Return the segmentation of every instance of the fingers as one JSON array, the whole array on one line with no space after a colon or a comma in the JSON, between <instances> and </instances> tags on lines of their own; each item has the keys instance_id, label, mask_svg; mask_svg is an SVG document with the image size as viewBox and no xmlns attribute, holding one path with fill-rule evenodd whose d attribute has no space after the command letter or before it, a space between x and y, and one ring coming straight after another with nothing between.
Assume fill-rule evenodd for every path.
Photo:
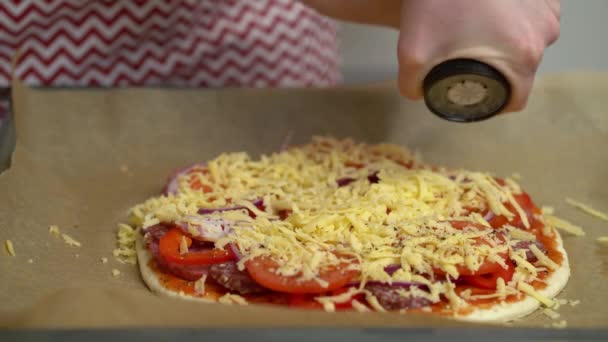
<instances>
[{"instance_id":1,"label":"fingers","mask_svg":"<svg viewBox=\"0 0 608 342\"><path fill-rule=\"evenodd\" d=\"M399 67L398 80L399 89L402 96L412 100L420 100L423 96L422 82L428 70L430 59L433 55L432 50L436 44L436 40L433 40L433 30L429 30L419 22L425 20L420 16L416 19L407 16L411 10L405 7L401 10L409 12L402 13L402 19L398 41L397 54L398 63Z\"/></svg>"},{"instance_id":2,"label":"fingers","mask_svg":"<svg viewBox=\"0 0 608 342\"><path fill-rule=\"evenodd\" d=\"M412 49L409 46L406 41L400 39L398 47L398 57L399 65L398 84L401 95L411 100L420 100L423 96L422 84L425 72L427 59L423 54L417 53Z\"/></svg>"},{"instance_id":3,"label":"fingers","mask_svg":"<svg viewBox=\"0 0 608 342\"><path fill-rule=\"evenodd\" d=\"M532 89L534 80L534 74L523 77L519 77L517 80L516 86L512 85L511 90L512 92L510 101L507 105L503 110L502 113L519 112L526 108L529 98L530 93Z\"/></svg>"}]
</instances>

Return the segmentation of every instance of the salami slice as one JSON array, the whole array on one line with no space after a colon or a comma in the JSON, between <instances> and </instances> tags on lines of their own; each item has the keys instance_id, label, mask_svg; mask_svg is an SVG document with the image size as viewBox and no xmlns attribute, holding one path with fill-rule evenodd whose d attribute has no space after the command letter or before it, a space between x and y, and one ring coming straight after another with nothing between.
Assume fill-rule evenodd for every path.
<instances>
[{"instance_id":1,"label":"salami slice","mask_svg":"<svg viewBox=\"0 0 608 342\"><path fill-rule=\"evenodd\" d=\"M419 308L429 305L430 301L422 297L404 296L401 294L399 290L404 290L404 287L393 286L386 284L368 284L365 288L369 291L376 297L380 305L385 309L390 311L395 310Z\"/></svg>"},{"instance_id":2,"label":"salami slice","mask_svg":"<svg viewBox=\"0 0 608 342\"><path fill-rule=\"evenodd\" d=\"M246 271L240 271L236 263L234 262L228 262L226 263L212 265L209 272L209 276L219 284L230 290L243 294L251 294L265 292L267 290L255 282Z\"/></svg>"}]
</instances>

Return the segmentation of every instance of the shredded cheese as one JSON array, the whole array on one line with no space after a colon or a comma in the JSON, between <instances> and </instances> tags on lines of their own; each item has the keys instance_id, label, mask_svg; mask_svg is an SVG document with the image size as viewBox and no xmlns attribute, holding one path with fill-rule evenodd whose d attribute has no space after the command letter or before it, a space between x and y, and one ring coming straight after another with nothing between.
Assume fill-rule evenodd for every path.
<instances>
[{"instance_id":1,"label":"shredded cheese","mask_svg":"<svg viewBox=\"0 0 608 342\"><path fill-rule=\"evenodd\" d=\"M52 225L50 226L49 227L49 233L53 235L57 235L57 237L60 233L59 227L56 225Z\"/></svg>"},{"instance_id":2,"label":"shredded cheese","mask_svg":"<svg viewBox=\"0 0 608 342\"><path fill-rule=\"evenodd\" d=\"M195 293L199 294L200 295L205 294L205 283L206 285L207 274L203 274L194 284Z\"/></svg>"},{"instance_id":3,"label":"shredded cheese","mask_svg":"<svg viewBox=\"0 0 608 342\"><path fill-rule=\"evenodd\" d=\"M113 277L117 277L122 273L117 269L112 269L111 272Z\"/></svg>"},{"instance_id":4,"label":"shredded cheese","mask_svg":"<svg viewBox=\"0 0 608 342\"><path fill-rule=\"evenodd\" d=\"M551 299L545 296L544 296L536 291L533 286L524 282L520 281L518 284L517 288L521 291L532 297L538 301L545 306L549 308L553 307L556 303Z\"/></svg>"},{"instance_id":5,"label":"shredded cheese","mask_svg":"<svg viewBox=\"0 0 608 342\"><path fill-rule=\"evenodd\" d=\"M510 237L513 239L521 240L526 241L532 241L536 240L536 236L533 234L518 228L510 226L507 226L508 231L509 229Z\"/></svg>"},{"instance_id":6,"label":"shredded cheese","mask_svg":"<svg viewBox=\"0 0 608 342\"><path fill-rule=\"evenodd\" d=\"M554 227L569 233L576 236L584 236L585 234L584 230L580 227L573 224L565 220L556 217L551 215L545 215L545 219L548 224L554 226Z\"/></svg>"},{"instance_id":7,"label":"shredded cheese","mask_svg":"<svg viewBox=\"0 0 608 342\"><path fill-rule=\"evenodd\" d=\"M548 317L555 320L556 319L560 317L560 314L552 309L546 308L542 310L543 314L544 314Z\"/></svg>"},{"instance_id":8,"label":"shredded cheese","mask_svg":"<svg viewBox=\"0 0 608 342\"><path fill-rule=\"evenodd\" d=\"M81 243L76 240L67 234L63 233L62 232L61 236L63 240L68 246L75 247L81 247Z\"/></svg>"},{"instance_id":9,"label":"shredded cheese","mask_svg":"<svg viewBox=\"0 0 608 342\"><path fill-rule=\"evenodd\" d=\"M513 254L512 253L511 258L517 263L518 267L522 267L524 269L530 274L535 276L537 274L537 270L536 267L529 262L528 261L517 254Z\"/></svg>"},{"instance_id":10,"label":"shredded cheese","mask_svg":"<svg viewBox=\"0 0 608 342\"><path fill-rule=\"evenodd\" d=\"M548 206L542 206L541 209L542 213L546 215L553 215L555 211L556 210L552 207Z\"/></svg>"},{"instance_id":11,"label":"shredded cheese","mask_svg":"<svg viewBox=\"0 0 608 342\"><path fill-rule=\"evenodd\" d=\"M30 260L29 258L27 262L30 264L33 264L34 262L34 260L30 258Z\"/></svg>"},{"instance_id":12,"label":"shredded cheese","mask_svg":"<svg viewBox=\"0 0 608 342\"><path fill-rule=\"evenodd\" d=\"M362 303L357 300L353 299L351 302L352 307L357 311L360 312L369 312L370 310L369 308Z\"/></svg>"},{"instance_id":13,"label":"shredded cheese","mask_svg":"<svg viewBox=\"0 0 608 342\"><path fill-rule=\"evenodd\" d=\"M602 244L607 245L608 245L608 236L603 236L598 238L597 237L597 241Z\"/></svg>"},{"instance_id":14,"label":"shredded cheese","mask_svg":"<svg viewBox=\"0 0 608 342\"><path fill-rule=\"evenodd\" d=\"M552 323L552 327L556 328L557 329L563 329L567 328L567 322L566 320L562 320L559 322Z\"/></svg>"},{"instance_id":15,"label":"shredded cheese","mask_svg":"<svg viewBox=\"0 0 608 342\"><path fill-rule=\"evenodd\" d=\"M536 245L532 244L529 247L530 250L534 255L537 259L540 264L543 265L552 270L555 270L559 268L559 265L558 265L540 250Z\"/></svg>"},{"instance_id":16,"label":"shredded cheese","mask_svg":"<svg viewBox=\"0 0 608 342\"><path fill-rule=\"evenodd\" d=\"M570 198L566 198L566 203L592 216L597 218L608 222L608 214L604 213L593 208L581 202L574 200Z\"/></svg>"},{"instance_id":17,"label":"shredded cheese","mask_svg":"<svg viewBox=\"0 0 608 342\"><path fill-rule=\"evenodd\" d=\"M16 256L15 249L14 251L14 246L11 240L6 240L5 242L5 246L6 250L10 256Z\"/></svg>"},{"instance_id":18,"label":"shredded cheese","mask_svg":"<svg viewBox=\"0 0 608 342\"><path fill-rule=\"evenodd\" d=\"M226 293L226 294L219 298L218 301L220 303L229 305L233 304L244 305L248 305L248 303L245 298L236 294L234 294Z\"/></svg>"},{"instance_id":19,"label":"shredded cheese","mask_svg":"<svg viewBox=\"0 0 608 342\"><path fill-rule=\"evenodd\" d=\"M113 250L113 255L119 262L123 263L136 264L135 235L135 230L129 225L122 223L118 223L117 240L117 248Z\"/></svg>"},{"instance_id":20,"label":"shredded cheese","mask_svg":"<svg viewBox=\"0 0 608 342\"><path fill-rule=\"evenodd\" d=\"M104 264L108 262L108 258L104 257L103 257L101 258L100 259L101 263Z\"/></svg>"},{"instance_id":21,"label":"shredded cheese","mask_svg":"<svg viewBox=\"0 0 608 342\"><path fill-rule=\"evenodd\" d=\"M185 236L182 236L179 247L179 251L180 255L184 255L188 253L189 252L188 247L187 241Z\"/></svg>"},{"instance_id":22,"label":"shredded cheese","mask_svg":"<svg viewBox=\"0 0 608 342\"><path fill-rule=\"evenodd\" d=\"M373 309L378 312L386 312L386 311L383 306L379 303L377 298L371 293L370 292L366 292L365 295L366 300Z\"/></svg>"},{"instance_id":23,"label":"shredded cheese","mask_svg":"<svg viewBox=\"0 0 608 342\"><path fill-rule=\"evenodd\" d=\"M496 281L496 292L501 300L505 300L506 299L507 291L506 285L504 279L499 277Z\"/></svg>"}]
</instances>

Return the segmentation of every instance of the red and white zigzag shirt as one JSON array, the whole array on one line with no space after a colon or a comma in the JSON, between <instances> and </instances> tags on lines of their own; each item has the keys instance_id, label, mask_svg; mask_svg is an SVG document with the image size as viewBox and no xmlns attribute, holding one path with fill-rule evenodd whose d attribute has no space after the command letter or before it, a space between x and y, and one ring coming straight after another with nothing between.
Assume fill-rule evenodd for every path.
<instances>
[{"instance_id":1,"label":"red and white zigzag shirt","mask_svg":"<svg viewBox=\"0 0 608 342\"><path fill-rule=\"evenodd\" d=\"M295 0L125 0L115 1L63 0L2 0L0 4L0 88L9 86L12 73L29 85L42 86L129 86L158 85L200 87L246 86L250 87L325 86L336 84L340 79L336 38L336 28L333 22Z\"/></svg>"}]
</instances>

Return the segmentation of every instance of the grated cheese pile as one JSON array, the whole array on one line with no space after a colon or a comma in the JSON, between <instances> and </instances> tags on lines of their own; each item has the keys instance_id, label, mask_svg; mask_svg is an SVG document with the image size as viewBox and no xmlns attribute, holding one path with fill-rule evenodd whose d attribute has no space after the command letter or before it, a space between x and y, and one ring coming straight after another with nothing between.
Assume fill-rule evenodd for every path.
<instances>
[{"instance_id":1,"label":"grated cheese pile","mask_svg":"<svg viewBox=\"0 0 608 342\"><path fill-rule=\"evenodd\" d=\"M117 239L117 248L113 249L113 254L117 261L124 263L135 264L136 262L135 239L136 241L134 230L132 227L126 224L122 223L118 224Z\"/></svg>"},{"instance_id":2,"label":"grated cheese pile","mask_svg":"<svg viewBox=\"0 0 608 342\"><path fill-rule=\"evenodd\" d=\"M514 280L506 284L500 283L494 297L504 299L507 295L527 293L550 307L553 301L540 295L528 283L536 280L539 272L554 269L557 265L538 250L538 262L531 264L525 260L525 253L511 248L519 242L532 240L536 237L525 229L507 227L497 233L480 213L491 211L495 216L502 215L509 220L519 218L525 228L530 227L529 218L514 197L522 192L514 179L507 179L503 184L487 173L432 168L413 158L409 151L397 146L387 144L369 145L317 136L310 144L296 147L255 160L244 153L223 154L207 163L206 171L180 176L178 193L152 198L130 210L132 227L145 229L161 222L186 222L202 208L220 208L242 206L248 210L232 210L206 214L206 218L231 222L229 233L216 239L216 247L223 248L229 244L237 246L243 256L239 263L241 270L248 260L263 255L277 262L277 274L325 283L319 276L319 270L348 261L350 268L359 270L361 281L395 282L400 281L424 284L428 290L414 287L419 294L435 303L446 297L454 308L467 305L461 295L457 294L447 276L458 277L461 265L475 272L487 259L506 267L502 256L507 254L519 261ZM369 292L365 296L372 308L381 307ZM320 299L326 310L333 310L332 298ZM390 275L384 269L390 265L401 265L400 269ZM204 186L206 191L190 188L193 181ZM450 221L462 221L461 228L454 228ZM252 202L262 199L264 207L260 209ZM281 211L290 213L284 220L280 219ZM446 275L436 278L437 270ZM550 226L545 234L554 234ZM257 216L251 218L248 209Z\"/></svg>"}]
</instances>

